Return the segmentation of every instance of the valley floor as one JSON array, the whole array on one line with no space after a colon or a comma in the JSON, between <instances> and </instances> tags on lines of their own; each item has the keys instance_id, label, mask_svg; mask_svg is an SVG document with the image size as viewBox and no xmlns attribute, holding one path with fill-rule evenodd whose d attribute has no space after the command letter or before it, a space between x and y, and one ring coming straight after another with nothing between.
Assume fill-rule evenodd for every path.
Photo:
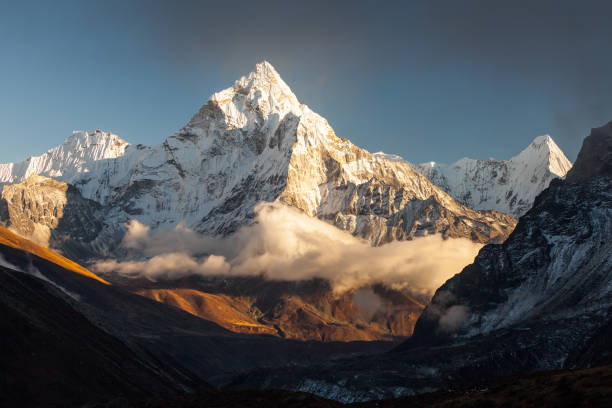
<instances>
[{"instance_id":1,"label":"valley floor","mask_svg":"<svg viewBox=\"0 0 612 408\"><path fill-rule=\"evenodd\" d=\"M183 408L214 407L246 407L333 408L348 407L363 408L378 407L385 408L406 407L417 408L421 407L442 408L483 407L609 407L612 403L612 364L587 369L539 372L500 378L483 384L458 387L454 390L438 392L391 400L373 401L347 405L308 394L274 390L252 391L218 390L208 390L189 395L130 402L126 400L116 400L95 406L102 408L110 407L123 408Z\"/></svg>"}]
</instances>

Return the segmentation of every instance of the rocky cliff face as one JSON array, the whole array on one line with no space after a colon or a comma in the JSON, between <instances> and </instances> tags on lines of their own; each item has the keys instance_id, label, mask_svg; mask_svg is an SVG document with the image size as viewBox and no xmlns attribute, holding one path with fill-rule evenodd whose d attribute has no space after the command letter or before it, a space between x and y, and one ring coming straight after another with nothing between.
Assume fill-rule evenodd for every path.
<instances>
[{"instance_id":1,"label":"rocky cliff face","mask_svg":"<svg viewBox=\"0 0 612 408\"><path fill-rule=\"evenodd\" d=\"M452 196L459 202L471 208L495 210L509 214L517 218L530 209L536 196L547 187L553 179L564 177L572 165L549 135L538 137L518 155L507 160L499 161L493 159L479 160L464 158L450 165L445 165L433 162L414 165L415 170L426 176L429 180Z\"/></svg>"},{"instance_id":2,"label":"rocky cliff face","mask_svg":"<svg viewBox=\"0 0 612 408\"><path fill-rule=\"evenodd\" d=\"M85 199L96 201L104 210L96 221L104 224L96 239L88 244L91 253L103 254L124 234L124 222L134 218L154 229L174 226L181 222L200 233L227 235L252 222L255 204L262 201L278 201L297 208L311 216L318 217L376 245L436 233L449 237L465 237L478 242L502 242L514 227L516 221L512 217L492 211L476 211L460 204L406 164L374 155L335 135L326 120L301 104L271 65L266 62L257 65L255 71L237 81L234 86L215 94L193 117L188 124L161 144L151 147L129 145L115 136L101 132L75 134L63 145L41 156L16 165L11 164L0 167L0 182L19 182L33 172L74 185Z\"/></svg>"},{"instance_id":3,"label":"rocky cliff face","mask_svg":"<svg viewBox=\"0 0 612 408\"><path fill-rule=\"evenodd\" d=\"M102 221L101 205L92 200L84 199L77 189L66 183L32 174L23 183L4 186L0 200L0 205L4 208L2 218L7 226L21 235L27 237L44 246L51 246L72 253L84 252L101 231L103 226Z\"/></svg>"},{"instance_id":4,"label":"rocky cliff face","mask_svg":"<svg viewBox=\"0 0 612 408\"><path fill-rule=\"evenodd\" d=\"M585 140L576 162L577 165L572 168L567 176L567 180L573 182L584 181L588 181L592 179L604 177L612 178L612 122L610 122L602 127L592 129L591 133Z\"/></svg>"}]
</instances>

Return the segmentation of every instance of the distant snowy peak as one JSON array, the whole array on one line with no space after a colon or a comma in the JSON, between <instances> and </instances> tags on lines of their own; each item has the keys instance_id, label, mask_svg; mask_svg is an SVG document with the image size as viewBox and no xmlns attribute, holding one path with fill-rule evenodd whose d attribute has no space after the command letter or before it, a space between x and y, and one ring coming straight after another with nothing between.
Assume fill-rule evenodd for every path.
<instances>
[{"instance_id":1,"label":"distant snowy peak","mask_svg":"<svg viewBox=\"0 0 612 408\"><path fill-rule=\"evenodd\" d=\"M563 152L549 135L543 135L535 138L533 142L517 156L509 160L519 163L538 166L543 163L547 164L547 167L550 173L562 179L572 166L572 164L567 158Z\"/></svg>"},{"instance_id":2,"label":"distant snowy peak","mask_svg":"<svg viewBox=\"0 0 612 408\"><path fill-rule=\"evenodd\" d=\"M39 156L34 156L18 163L0 164L0 183L15 183L23 181L31 175L35 174L59 179L69 182L80 173L89 171L88 166L93 163L108 159L114 159L125 154L129 144L114 134L98 130L92 132L80 131L74 131L63 144L51 149Z\"/></svg>"},{"instance_id":3,"label":"distant snowy peak","mask_svg":"<svg viewBox=\"0 0 612 408\"><path fill-rule=\"evenodd\" d=\"M463 158L450 165L446 165L433 162L414 165L414 168L461 203L470 207L483 210L488 209L500 211L518 217L525 213L531 206L536 196L547 187L553 178L563 178L572 165L561 150L549 135L538 136L527 148L516 156L504 161Z\"/></svg>"}]
</instances>

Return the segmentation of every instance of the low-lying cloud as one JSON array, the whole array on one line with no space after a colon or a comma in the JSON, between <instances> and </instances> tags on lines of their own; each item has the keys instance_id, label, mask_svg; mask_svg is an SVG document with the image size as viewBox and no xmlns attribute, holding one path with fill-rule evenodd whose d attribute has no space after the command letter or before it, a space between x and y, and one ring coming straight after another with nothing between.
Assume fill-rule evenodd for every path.
<instances>
[{"instance_id":1,"label":"low-lying cloud","mask_svg":"<svg viewBox=\"0 0 612 408\"><path fill-rule=\"evenodd\" d=\"M118 262L112 260L99 262L93 268L98 272L115 272L134 277L146 277L152 280L174 279L190 275L215 276L264 276L269 279L294 281L321 278L329 280L337 293L379 283L394 287L408 287L416 293L430 295L450 277L472 261L482 245L465 239L443 239L440 235L427 236L409 241L393 242L374 248L369 243L316 218L312 218L290 207L276 203L263 203L257 206L255 223L242 228L230 237L217 239L200 235L180 224L174 229L151 233L148 227L136 221L130 221L122 245L135 256L145 256L148 260Z\"/></svg>"},{"instance_id":2,"label":"low-lying cloud","mask_svg":"<svg viewBox=\"0 0 612 408\"><path fill-rule=\"evenodd\" d=\"M470 316L470 311L468 306L462 305L453 305L445 311L438 321L440 330L444 332L451 333L455 332L467 321Z\"/></svg>"}]
</instances>

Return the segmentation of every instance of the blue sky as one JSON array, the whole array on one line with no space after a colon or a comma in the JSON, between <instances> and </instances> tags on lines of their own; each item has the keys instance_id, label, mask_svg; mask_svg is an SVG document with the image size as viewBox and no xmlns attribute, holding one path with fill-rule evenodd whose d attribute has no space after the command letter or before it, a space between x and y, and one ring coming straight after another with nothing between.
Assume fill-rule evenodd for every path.
<instances>
[{"instance_id":1,"label":"blue sky","mask_svg":"<svg viewBox=\"0 0 612 408\"><path fill-rule=\"evenodd\" d=\"M262 60L270 60L301 101L329 120L338 134L369 150L399 154L411 161L451 162L463 156L500 159L513 156L540 134L549 133L573 161L588 130L612 120L612 23L612 3L601 1L566 2L562 1L347 1L322 2L262 1L67 1L39 2L2 0L0 18L0 162L18 161L58 145L75 129L112 131L132 143L156 144L185 124L212 93L227 87Z\"/></svg>"}]
</instances>

